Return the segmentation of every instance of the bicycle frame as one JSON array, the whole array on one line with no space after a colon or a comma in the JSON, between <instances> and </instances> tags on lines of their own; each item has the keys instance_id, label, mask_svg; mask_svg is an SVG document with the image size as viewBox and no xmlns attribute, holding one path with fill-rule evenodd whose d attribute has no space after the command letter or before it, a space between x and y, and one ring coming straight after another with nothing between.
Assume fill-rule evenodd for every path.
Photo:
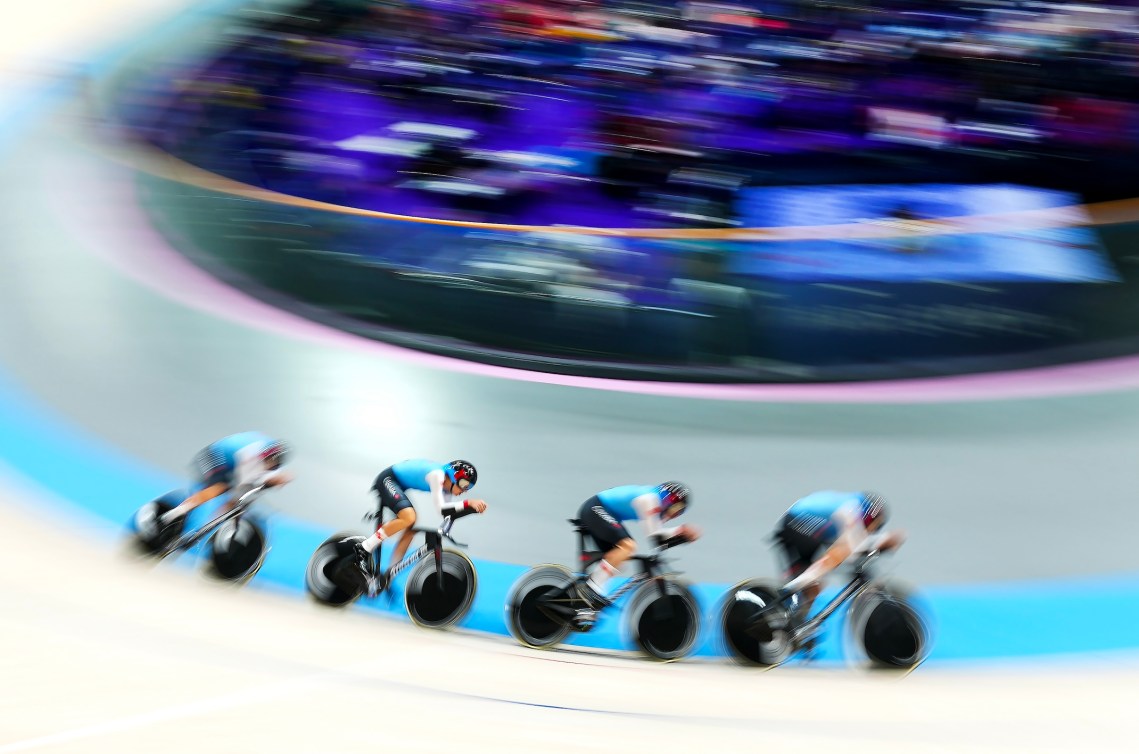
<instances>
[{"instance_id":1,"label":"bicycle frame","mask_svg":"<svg viewBox=\"0 0 1139 754\"><path fill-rule=\"evenodd\" d=\"M795 631L793 636L796 638L813 631L826 620L846 602L868 587L872 581L864 572L859 571L854 576L851 581L814 616Z\"/></svg>"},{"instance_id":2,"label":"bicycle frame","mask_svg":"<svg viewBox=\"0 0 1139 754\"><path fill-rule=\"evenodd\" d=\"M430 553L434 554L437 582L439 589L443 590L442 549L442 541L446 539L456 546L466 548L466 544L460 543L450 536L450 531L455 520L454 516L448 515L437 529L429 529L417 527L412 528L413 532L424 533L426 542L411 553L407 555L397 564L390 569L389 575L392 580L400 573L414 565Z\"/></svg>"},{"instance_id":3,"label":"bicycle frame","mask_svg":"<svg viewBox=\"0 0 1139 754\"><path fill-rule=\"evenodd\" d=\"M646 555L634 555L631 559L641 562L641 570L628 579L622 586L609 597L610 602L615 602L634 588L645 582L656 579L660 585L662 597L665 593L665 585L659 578L662 552L670 547L660 547ZM575 519L568 519L574 525L578 538L579 563L582 567L578 574L579 578L584 576L584 570L601 559L604 554L596 551L586 550L586 538L588 531Z\"/></svg>"},{"instance_id":4,"label":"bicycle frame","mask_svg":"<svg viewBox=\"0 0 1139 754\"><path fill-rule=\"evenodd\" d=\"M263 484L250 490L241 496L230 510L212 519L196 531L181 536L177 539L161 554L159 558L164 558L178 551L186 550L212 535L221 526L227 522L241 516L252 504L255 499L266 489Z\"/></svg>"},{"instance_id":5,"label":"bicycle frame","mask_svg":"<svg viewBox=\"0 0 1139 754\"><path fill-rule=\"evenodd\" d=\"M642 565L642 570L631 577L618 589L609 597L610 601L615 602L639 585L650 580L659 577L654 568L656 564L656 556L634 556L634 559L640 560Z\"/></svg>"},{"instance_id":6,"label":"bicycle frame","mask_svg":"<svg viewBox=\"0 0 1139 754\"><path fill-rule=\"evenodd\" d=\"M872 584L874 577L867 571L868 565L880 555L879 551L873 551L863 556L862 563L855 568L853 576L843 589L834 597L813 617L807 621L794 632L793 638L796 639L815 630L845 603L852 599Z\"/></svg>"}]
</instances>

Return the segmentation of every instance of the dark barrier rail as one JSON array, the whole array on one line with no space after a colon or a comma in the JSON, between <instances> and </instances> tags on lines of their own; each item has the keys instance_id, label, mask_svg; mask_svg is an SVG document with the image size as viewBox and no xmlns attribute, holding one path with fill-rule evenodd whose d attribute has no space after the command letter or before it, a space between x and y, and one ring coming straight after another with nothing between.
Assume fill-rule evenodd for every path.
<instances>
[{"instance_id":1,"label":"dark barrier rail","mask_svg":"<svg viewBox=\"0 0 1139 754\"><path fill-rule=\"evenodd\" d=\"M969 372L1053 363L1131 352L1137 328L1136 278L1127 254L1139 236L1132 223L1099 227L1094 231L1109 278L1078 282L1049 280L889 282L840 278L792 280L731 273L733 259L746 254L778 260L803 241L658 240L435 225L337 213L249 198L142 173L142 195L159 226L188 256L225 278L349 330L424 349L554 371L668 379L790 381L881 378Z\"/></svg>"}]
</instances>

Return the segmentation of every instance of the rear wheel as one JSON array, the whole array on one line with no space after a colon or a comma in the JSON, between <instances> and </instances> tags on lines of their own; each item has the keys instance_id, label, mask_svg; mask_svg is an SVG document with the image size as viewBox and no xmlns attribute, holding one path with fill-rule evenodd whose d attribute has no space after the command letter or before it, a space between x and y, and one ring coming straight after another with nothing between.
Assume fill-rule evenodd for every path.
<instances>
[{"instance_id":1,"label":"rear wheel","mask_svg":"<svg viewBox=\"0 0 1139 754\"><path fill-rule=\"evenodd\" d=\"M749 580L736 585L725 595L720 612L720 621L723 641L730 656L739 663L767 667L779 665L789 659L794 652L789 630L790 615L786 607L780 603L777 586L761 580Z\"/></svg>"},{"instance_id":2,"label":"rear wheel","mask_svg":"<svg viewBox=\"0 0 1139 754\"><path fill-rule=\"evenodd\" d=\"M513 586L508 596L506 605L508 626L511 632L520 643L533 648L548 648L562 642L571 631L569 619L573 612L570 595L575 579L568 569L557 565L543 565L526 572ZM565 621L560 617L558 611L566 612Z\"/></svg>"},{"instance_id":3,"label":"rear wheel","mask_svg":"<svg viewBox=\"0 0 1139 754\"><path fill-rule=\"evenodd\" d=\"M135 514L131 524L134 531L133 546L142 555L158 555L183 534L186 520L185 516L166 526L159 525L159 517L175 508L182 500L181 495L171 493L144 505Z\"/></svg>"},{"instance_id":4,"label":"rear wheel","mask_svg":"<svg viewBox=\"0 0 1139 754\"><path fill-rule=\"evenodd\" d=\"M430 628L446 628L460 621L468 612L473 602L477 587L477 575L473 564L467 556L454 550L443 550L441 558L442 584L439 579L434 557L430 555L419 562L409 575L405 595L405 602L409 616L418 625Z\"/></svg>"},{"instance_id":5,"label":"rear wheel","mask_svg":"<svg viewBox=\"0 0 1139 754\"><path fill-rule=\"evenodd\" d=\"M243 583L253 578L262 565L267 550L265 533L259 525L247 518L238 518L225 522L211 538L211 549L209 573L216 578Z\"/></svg>"},{"instance_id":6,"label":"rear wheel","mask_svg":"<svg viewBox=\"0 0 1139 754\"><path fill-rule=\"evenodd\" d=\"M317 601L328 606L339 607L347 605L361 596L366 588L366 583L362 574L352 572L360 571L350 561L355 543L363 541L364 537L342 532L326 540L315 550L306 568L305 579L306 591Z\"/></svg>"},{"instance_id":7,"label":"rear wheel","mask_svg":"<svg viewBox=\"0 0 1139 754\"><path fill-rule=\"evenodd\" d=\"M688 586L675 578L663 576L639 586L631 599L628 613L630 633L638 647L649 656L664 661L675 661L688 654L694 646L698 636L700 617L699 604Z\"/></svg>"}]
</instances>

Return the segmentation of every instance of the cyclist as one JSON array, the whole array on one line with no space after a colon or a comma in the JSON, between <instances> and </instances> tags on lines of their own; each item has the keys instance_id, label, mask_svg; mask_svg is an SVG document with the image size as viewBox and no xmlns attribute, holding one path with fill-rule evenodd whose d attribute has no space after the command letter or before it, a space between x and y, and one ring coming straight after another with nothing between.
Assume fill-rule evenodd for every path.
<instances>
[{"instance_id":1,"label":"cyclist","mask_svg":"<svg viewBox=\"0 0 1139 754\"><path fill-rule=\"evenodd\" d=\"M477 471L469 461L454 460L444 464L422 459L410 459L395 464L383 470L375 479L372 489L378 495L379 503L376 514L377 530L372 536L355 545L354 557L365 574L370 572L371 555L385 540L403 531L389 562L389 569L380 579L381 588L386 587L391 569L402 560L414 536L411 530L417 519L416 512L407 494L408 490L428 492L440 515L454 515L458 513L483 513L488 506L484 500L455 500L471 490L477 481ZM383 523L383 512L386 507L395 515L388 523Z\"/></svg>"},{"instance_id":2,"label":"cyclist","mask_svg":"<svg viewBox=\"0 0 1139 754\"><path fill-rule=\"evenodd\" d=\"M871 551L895 549L903 544L905 537L902 531L888 532L881 531L888 517L888 509L883 497L873 492L818 491L796 501L787 511L779 522L774 538L781 549L785 563L783 597L791 604L794 625L801 625L808 618L812 605L820 592L823 578L853 555L861 555Z\"/></svg>"},{"instance_id":3,"label":"cyclist","mask_svg":"<svg viewBox=\"0 0 1139 754\"><path fill-rule=\"evenodd\" d=\"M246 432L228 436L211 444L198 453L191 465L196 471L196 491L177 506L160 517L159 524L165 528L186 516L193 510L227 492L233 493L220 512L228 511L242 494L258 486L283 486L292 480L292 475L281 468L289 456L289 449L285 443L258 432Z\"/></svg>"},{"instance_id":4,"label":"cyclist","mask_svg":"<svg viewBox=\"0 0 1139 754\"><path fill-rule=\"evenodd\" d=\"M670 521L683 513L691 499L690 489L681 482L672 481L654 486L629 485L612 488L598 493L584 502L578 512L578 519L603 553L602 559L594 565L584 582L579 584L579 592L589 607L577 610L577 619L582 622L591 622L598 611L611 603L605 595L608 582L636 552L636 544L624 525L625 521L640 520L655 547L677 538L694 542L699 536L698 530L688 525L662 529L662 523Z\"/></svg>"}]
</instances>

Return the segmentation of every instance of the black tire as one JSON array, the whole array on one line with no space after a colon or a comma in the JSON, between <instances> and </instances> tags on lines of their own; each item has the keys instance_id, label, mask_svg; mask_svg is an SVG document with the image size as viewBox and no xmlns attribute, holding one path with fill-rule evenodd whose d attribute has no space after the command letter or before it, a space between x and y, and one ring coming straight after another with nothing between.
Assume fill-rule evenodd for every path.
<instances>
[{"instance_id":1,"label":"black tire","mask_svg":"<svg viewBox=\"0 0 1139 754\"><path fill-rule=\"evenodd\" d=\"M132 522L133 536L133 545L139 553L150 556L157 555L184 533L186 518L182 518L164 527L158 525L159 517L176 507L183 499L178 493L169 493L164 496L148 503L138 509L134 515Z\"/></svg>"},{"instance_id":2,"label":"black tire","mask_svg":"<svg viewBox=\"0 0 1139 754\"><path fill-rule=\"evenodd\" d=\"M725 595L720 612L720 623L723 642L728 653L737 663L765 667L773 667L781 664L791 657L794 652L788 629L790 616L786 608L779 603L778 586L761 580L749 580L736 585Z\"/></svg>"},{"instance_id":3,"label":"black tire","mask_svg":"<svg viewBox=\"0 0 1139 754\"><path fill-rule=\"evenodd\" d=\"M364 537L345 533L340 533L324 541L314 552L306 568L305 579L306 591L319 603L334 607L344 607L357 599L365 592L366 584L362 574L352 572L360 570L351 565L348 560L353 556L353 545L357 542L363 541Z\"/></svg>"},{"instance_id":4,"label":"black tire","mask_svg":"<svg viewBox=\"0 0 1139 754\"><path fill-rule=\"evenodd\" d=\"M247 518L236 518L222 524L212 536L210 540L210 564L206 572L212 576L222 580L243 583L253 578L263 563L267 550L265 533L261 526Z\"/></svg>"},{"instance_id":5,"label":"black tire","mask_svg":"<svg viewBox=\"0 0 1139 754\"><path fill-rule=\"evenodd\" d=\"M574 578L568 569L558 565L542 565L534 568L524 574L512 587L506 602L507 624L512 634L521 644L533 648L547 648L557 645L567 637L572 629L569 623L552 618L548 613L539 608L539 601L561 592L566 593L573 588Z\"/></svg>"},{"instance_id":6,"label":"black tire","mask_svg":"<svg viewBox=\"0 0 1139 754\"><path fill-rule=\"evenodd\" d=\"M871 587L857 596L850 607L848 625L853 638L871 666L885 669L910 670L924 661L928 650L928 630L922 618L902 592L885 587Z\"/></svg>"},{"instance_id":7,"label":"black tire","mask_svg":"<svg viewBox=\"0 0 1139 754\"><path fill-rule=\"evenodd\" d=\"M700 608L695 596L687 585L673 577L663 576L645 583L638 587L631 599L627 615L630 634L636 645L648 656L663 661L674 661L687 655L694 647L699 634L700 618Z\"/></svg>"},{"instance_id":8,"label":"black tire","mask_svg":"<svg viewBox=\"0 0 1139 754\"><path fill-rule=\"evenodd\" d=\"M405 604L411 620L419 626L436 629L449 627L461 620L469 612L477 590L477 576L473 563L465 554L452 550L444 550L441 555L443 580L440 588L434 556L429 555L418 563L409 575L405 592Z\"/></svg>"}]
</instances>

